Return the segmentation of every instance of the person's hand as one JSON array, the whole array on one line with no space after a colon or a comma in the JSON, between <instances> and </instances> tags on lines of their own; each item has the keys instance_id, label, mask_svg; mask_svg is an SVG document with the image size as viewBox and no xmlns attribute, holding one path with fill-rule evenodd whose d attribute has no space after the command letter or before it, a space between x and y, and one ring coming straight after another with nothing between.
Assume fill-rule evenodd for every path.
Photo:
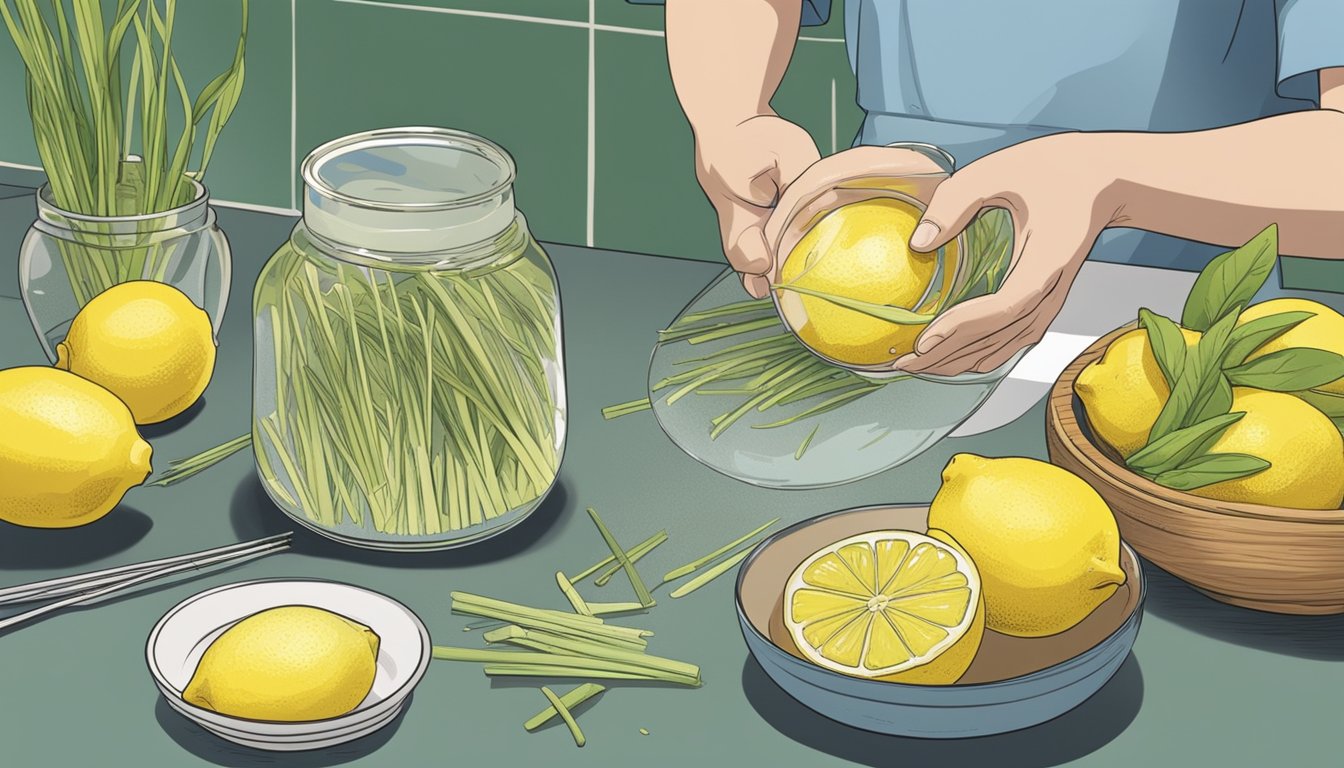
<instances>
[{"instance_id":1,"label":"person's hand","mask_svg":"<svg viewBox=\"0 0 1344 768\"><path fill-rule=\"evenodd\" d=\"M1103 199L1113 179L1103 170L1108 154L1101 137L1071 132L1025 142L984 157L955 172L937 187L909 245L917 251L931 251L953 239L985 207L1002 207L1011 214L1014 228L1014 248L1009 272L997 292L949 307L919 335L914 353L897 360L894 367L907 372L952 375L969 371L988 372L998 368L1023 348L1039 341L1061 308L1071 284L1100 232L1118 219L1119 211Z\"/></svg>"},{"instance_id":2,"label":"person's hand","mask_svg":"<svg viewBox=\"0 0 1344 768\"><path fill-rule=\"evenodd\" d=\"M768 273L774 261L764 238L764 225L784 188L820 157L815 143L804 129L775 115L761 115L722 129L696 130L696 174L700 184L717 213L724 252L733 268L740 273L746 290L757 299L767 296L769 291Z\"/></svg>"}]
</instances>

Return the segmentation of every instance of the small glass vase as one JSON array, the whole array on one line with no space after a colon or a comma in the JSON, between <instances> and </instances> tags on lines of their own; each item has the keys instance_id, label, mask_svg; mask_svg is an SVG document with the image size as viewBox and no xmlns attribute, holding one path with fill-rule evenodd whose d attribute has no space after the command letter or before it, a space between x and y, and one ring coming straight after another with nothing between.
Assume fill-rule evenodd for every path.
<instances>
[{"instance_id":1,"label":"small glass vase","mask_svg":"<svg viewBox=\"0 0 1344 768\"><path fill-rule=\"evenodd\" d=\"M194 193L190 202L176 208L152 214L111 216L83 215L58 208L48 184L36 191L38 217L27 232L20 249L19 272L22 300L48 359L55 363L57 343L63 341L77 312L95 296L117 284L138 280L152 280L177 287L210 316L216 344L226 307L231 279L231 255L228 241L218 226L205 186L188 179Z\"/></svg>"}]
</instances>

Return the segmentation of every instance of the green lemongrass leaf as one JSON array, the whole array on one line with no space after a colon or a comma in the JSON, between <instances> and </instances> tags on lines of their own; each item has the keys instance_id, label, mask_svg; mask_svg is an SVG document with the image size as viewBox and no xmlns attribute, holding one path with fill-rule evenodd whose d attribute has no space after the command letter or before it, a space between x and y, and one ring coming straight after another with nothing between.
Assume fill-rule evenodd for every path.
<instances>
[{"instance_id":1,"label":"green lemongrass leaf","mask_svg":"<svg viewBox=\"0 0 1344 768\"><path fill-rule=\"evenodd\" d=\"M652 409L651 400L647 397L641 399L606 407L602 409L602 415L605 420L610 420L635 413Z\"/></svg>"},{"instance_id":2,"label":"green lemongrass leaf","mask_svg":"<svg viewBox=\"0 0 1344 768\"><path fill-rule=\"evenodd\" d=\"M558 586L574 608L575 612L584 615L590 616L594 615L586 602L566 577L562 571L556 571L555 578Z\"/></svg>"},{"instance_id":3,"label":"green lemongrass leaf","mask_svg":"<svg viewBox=\"0 0 1344 768\"><path fill-rule=\"evenodd\" d=\"M489 677L507 677L592 679L615 680L633 680L665 682L698 689L701 683L632 667L622 670L617 670L602 668L586 668L582 666L558 666L542 662L526 663L487 663L481 670Z\"/></svg>"},{"instance_id":4,"label":"green lemongrass leaf","mask_svg":"<svg viewBox=\"0 0 1344 768\"><path fill-rule=\"evenodd\" d=\"M754 548L745 548L740 552L709 569L701 573L672 592L670 597L677 599L688 595L704 586L738 565L743 560L751 554Z\"/></svg>"},{"instance_id":5,"label":"green lemongrass leaf","mask_svg":"<svg viewBox=\"0 0 1344 768\"><path fill-rule=\"evenodd\" d=\"M1182 466L1159 474L1154 478L1155 482L1173 490L1188 491L1225 481L1234 480L1253 475L1270 467L1270 463L1258 457L1243 454L1228 453L1224 454L1211 454L1191 460Z\"/></svg>"},{"instance_id":6,"label":"green lemongrass leaf","mask_svg":"<svg viewBox=\"0 0 1344 768\"><path fill-rule=\"evenodd\" d=\"M598 603L587 603L593 616L603 616L607 615L628 613L647 610L643 605L637 602L610 602Z\"/></svg>"},{"instance_id":7,"label":"green lemongrass leaf","mask_svg":"<svg viewBox=\"0 0 1344 768\"><path fill-rule=\"evenodd\" d=\"M1204 453L1223 433L1226 429L1244 417L1245 413L1239 411L1215 416L1191 426L1176 430L1148 444L1130 456L1126 461L1126 465L1135 470L1151 476L1179 467L1195 456Z\"/></svg>"},{"instance_id":8,"label":"green lemongrass leaf","mask_svg":"<svg viewBox=\"0 0 1344 768\"><path fill-rule=\"evenodd\" d=\"M812 430L804 439L797 450L794 457L796 461L801 460L818 431L821 424L816 424Z\"/></svg>"},{"instance_id":9,"label":"green lemongrass leaf","mask_svg":"<svg viewBox=\"0 0 1344 768\"><path fill-rule=\"evenodd\" d=\"M1337 353L1309 347L1295 347L1275 351L1226 370L1227 377L1233 385L1282 392L1309 390L1332 382L1344 377L1344 357Z\"/></svg>"},{"instance_id":10,"label":"green lemongrass leaf","mask_svg":"<svg viewBox=\"0 0 1344 768\"><path fill-rule=\"evenodd\" d=\"M253 436L249 433L238 437L195 455L171 462L169 470L148 484L153 487L166 487L195 476L236 453L251 446Z\"/></svg>"},{"instance_id":11,"label":"green lemongrass leaf","mask_svg":"<svg viewBox=\"0 0 1344 768\"><path fill-rule=\"evenodd\" d=\"M1223 365L1227 367L1234 367L1245 363L1248 357L1265 344L1282 335L1306 320L1313 317L1315 313L1300 311L1290 311L1257 318L1235 328L1230 337Z\"/></svg>"},{"instance_id":12,"label":"green lemongrass leaf","mask_svg":"<svg viewBox=\"0 0 1344 768\"><path fill-rule=\"evenodd\" d=\"M747 542L753 539L779 522L780 518L774 518L751 531L724 545L710 553L672 570L663 576L663 583L670 582L688 575L702 568Z\"/></svg>"},{"instance_id":13,"label":"green lemongrass leaf","mask_svg":"<svg viewBox=\"0 0 1344 768\"><path fill-rule=\"evenodd\" d=\"M640 603L646 608L654 606L655 602L643 580L626 553L603 522L596 510L590 507L587 511L603 539L616 559L625 571Z\"/></svg>"},{"instance_id":14,"label":"green lemongrass leaf","mask_svg":"<svg viewBox=\"0 0 1344 768\"><path fill-rule=\"evenodd\" d=\"M767 311L773 309L773 302L769 299L753 299L728 304L713 308L686 314L677 320L670 328L674 329L693 324L702 320L742 314L759 311Z\"/></svg>"},{"instance_id":15,"label":"green lemongrass leaf","mask_svg":"<svg viewBox=\"0 0 1344 768\"><path fill-rule=\"evenodd\" d=\"M867 385L859 384L832 397L802 412L769 424L753 425L753 429L769 429L787 426L802 420L823 414L840 407L856 399L881 389L883 385Z\"/></svg>"},{"instance_id":16,"label":"green lemongrass leaf","mask_svg":"<svg viewBox=\"0 0 1344 768\"><path fill-rule=\"evenodd\" d=\"M659 680L694 687L700 686L699 678L622 661L534 651L501 651L482 649L457 648L435 645L432 651L432 658L439 660L508 665L528 665L543 666L553 671L550 676L566 676L600 678L605 673L633 675L640 679Z\"/></svg>"},{"instance_id":17,"label":"green lemongrass leaf","mask_svg":"<svg viewBox=\"0 0 1344 768\"><path fill-rule=\"evenodd\" d=\"M629 650L598 642L545 632L512 628L518 631L496 635L497 641L545 653L590 659L617 662L695 680L699 680L700 668L693 664L651 655L642 650Z\"/></svg>"},{"instance_id":18,"label":"green lemongrass leaf","mask_svg":"<svg viewBox=\"0 0 1344 768\"><path fill-rule=\"evenodd\" d=\"M879 304L855 299L831 293L789 284L774 284L772 287L778 290L785 290L820 299L863 314L895 324L908 325L921 325L929 323L934 319L934 315L915 312L907 308Z\"/></svg>"},{"instance_id":19,"label":"green lemongrass leaf","mask_svg":"<svg viewBox=\"0 0 1344 768\"><path fill-rule=\"evenodd\" d=\"M604 686L590 683L586 683L576 687L567 693L559 697L562 704L572 712L578 706L606 690ZM526 731L534 731L559 715L559 712L553 704L539 712L523 724Z\"/></svg>"},{"instance_id":20,"label":"green lemongrass leaf","mask_svg":"<svg viewBox=\"0 0 1344 768\"><path fill-rule=\"evenodd\" d=\"M690 336L687 340L690 344L700 344L728 337L770 328L779 325L779 319L775 317L767 317L759 320L738 324L701 333Z\"/></svg>"},{"instance_id":21,"label":"green lemongrass leaf","mask_svg":"<svg viewBox=\"0 0 1344 768\"><path fill-rule=\"evenodd\" d=\"M1274 265L1278 254L1278 236L1277 225L1271 224L1240 247L1214 258L1199 275L1188 296L1182 315L1182 326L1204 332L1234 307L1247 305L1264 284Z\"/></svg>"},{"instance_id":22,"label":"green lemongrass leaf","mask_svg":"<svg viewBox=\"0 0 1344 768\"><path fill-rule=\"evenodd\" d=\"M660 530L629 550L630 559L634 562L669 538L666 530ZM570 581L574 583L579 583L603 568L615 563L618 570L620 566L614 556L610 555L581 572Z\"/></svg>"},{"instance_id":23,"label":"green lemongrass leaf","mask_svg":"<svg viewBox=\"0 0 1344 768\"><path fill-rule=\"evenodd\" d=\"M1175 322L1165 317L1142 307L1139 311L1139 326L1146 330L1148 340L1156 361L1170 389L1175 387L1177 380L1184 370L1187 350L1185 338L1180 329Z\"/></svg>"},{"instance_id":24,"label":"green lemongrass leaf","mask_svg":"<svg viewBox=\"0 0 1344 768\"><path fill-rule=\"evenodd\" d=\"M631 563L636 563L647 554L667 540L666 531L661 531L651 539L637 545L628 552ZM594 581L595 586L602 587L623 570L622 564L612 561L607 570L599 575Z\"/></svg>"},{"instance_id":25,"label":"green lemongrass leaf","mask_svg":"<svg viewBox=\"0 0 1344 768\"><path fill-rule=\"evenodd\" d=\"M558 713L565 723L577 747L582 748L586 743L586 738L573 715L563 701L549 687L541 686L540 691L550 703L550 708Z\"/></svg>"}]
</instances>

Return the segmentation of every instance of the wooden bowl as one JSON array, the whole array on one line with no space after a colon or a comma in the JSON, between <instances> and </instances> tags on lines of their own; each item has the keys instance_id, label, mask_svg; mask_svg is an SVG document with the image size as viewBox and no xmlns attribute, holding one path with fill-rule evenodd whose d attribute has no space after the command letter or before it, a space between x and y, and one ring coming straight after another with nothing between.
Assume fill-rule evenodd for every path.
<instances>
[{"instance_id":1,"label":"wooden bowl","mask_svg":"<svg viewBox=\"0 0 1344 768\"><path fill-rule=\"evenodd\" d=\"M1074 391L1074 382L1084 367L1100 357L1113 340L1136 326L1132 324L1112 332L1091 345L1066 368L1052 387L1047 405L1046 443L1051 461L1084 479L1106 500L1117 518L1122 535L1142 556L1218 601L1242 607L1283 614L1319 615L1344 613L1344 510L1309 510L1213 500L1166 488L1128 470L1115 452L1094 439L1083 408Z\"/></svg>"}]
</instances>

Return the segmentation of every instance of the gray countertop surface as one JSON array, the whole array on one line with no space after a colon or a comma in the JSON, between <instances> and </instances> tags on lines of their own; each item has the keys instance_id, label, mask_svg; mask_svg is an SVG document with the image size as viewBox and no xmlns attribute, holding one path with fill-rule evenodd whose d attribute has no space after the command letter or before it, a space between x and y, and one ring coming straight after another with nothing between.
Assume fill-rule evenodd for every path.
<instances>
[{"instance_id":1,"label":"gray countertop surface","mask_svg":"<svg viewBox=\"0 0 1344 768\"><path fill-rule=\"evenodd\" d=\"M324 751L287 755L256 752L222 742L175 714L160 698L144 666L144 643L150 628L172 605L199 591L230 582L269 577L315 577L353 583L397 597L421 616L439 644L478 642L449 611L449 591L466 590L531 604L562 607L552 576L557 569L578 570L601 556L604 547L582 509L595 506L626 543L667 527L672 539L643 562L658 574L778 515L789 523L828 511L869 504L929 501L948 457L957 452L1044 457L1043 387L1082 344L1133 317L1138 305L1177 312L1192 274L1089 263L1049 339L960 431L909 463L871 479L828 491L771 491L747 486L702 467L668 441L647 412L605 423L600 407L642 396L654 334L723 269L715 264L549 245L562 286L570 412L569 442L558 485L539 511L521 527L472 548L447 553L393 554L356 551L298 531L292 551L224 571L161 584L103 605L60 614L0 636L0 764L17 766L490 765L792 766L867 765L1319 765L1332 763L1344 675L1344 617L1282 617L1222 606L1151 566L1145 621L1133 653L1110 684L1076 710L1045 725L997 737L942 743L880 736L825 720L788 698L749 657L734 618L731 578L725 577L685 600L665 600L639 623L657 632L651 651L700 664L705 684L701 690L618 686L581 716L589 746L578 751L561 725L527 735L520 724L546 704L531 685L491 684L476 665L434 662L403 716L372 737ZM39 531L0 524L0 586L206 548L293 528L259 486L248 451L172 488L134 488L115 512L84 529ZM291 229L292 218L222 209L219 220L234 246L235 276L215 375L201 406L169 425L146 429L157 467L246 432L250 417L250 291L260 267ZM30 190L0 186L0 367L45 363L21 304L15 278L18 245L34 214ZM614 579L595 599L628 601L627 586ZM1340 307L1344 295L1321 299Z\"/></svg>"}]
</instances>

